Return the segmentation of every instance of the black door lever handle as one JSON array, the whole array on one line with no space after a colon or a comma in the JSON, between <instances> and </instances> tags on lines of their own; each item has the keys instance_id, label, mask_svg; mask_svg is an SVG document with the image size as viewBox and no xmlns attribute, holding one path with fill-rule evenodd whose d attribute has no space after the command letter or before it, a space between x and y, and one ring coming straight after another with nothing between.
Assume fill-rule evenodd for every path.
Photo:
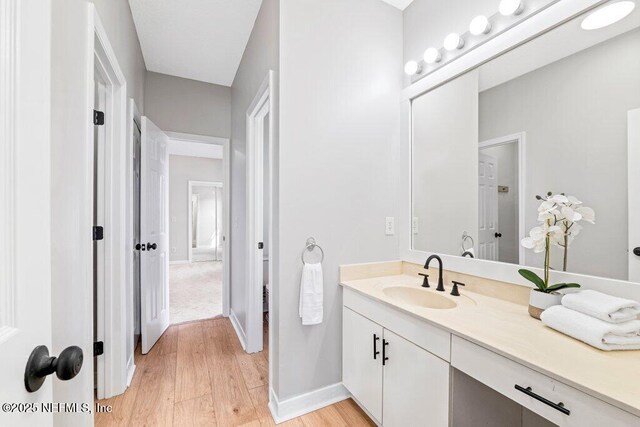
<instances>
[{"instance_id":1,"label":"black door lever handle","mask_svg":"<svg viewBox=\"0 0 640 427\"><path fill-rule=\"evenodd\" d=\"M153 243L147 243L147 248L150 250L156 250L157 248L157 244L155 243L151 244Z\"/></svg>"}]
</instances>

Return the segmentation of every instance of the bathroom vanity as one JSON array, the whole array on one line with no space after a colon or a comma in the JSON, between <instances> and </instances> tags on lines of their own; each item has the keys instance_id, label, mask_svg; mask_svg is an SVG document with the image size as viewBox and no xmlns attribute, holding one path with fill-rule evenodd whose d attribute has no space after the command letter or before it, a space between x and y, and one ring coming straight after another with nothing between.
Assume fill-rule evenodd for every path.
<instances>
[{"instance_id":1,"label":"bathroom vanity","mask_svg":"<svg viewBox=\"0 0 640 427\"><path fill-rule=\"evenodd\" d=\"M464 409L465 381L453 381L460 373L471 378L535 414L533 423L523 425L594 426L640 426L640 387L636 379L640 377L640 352L603 352L546 327L527 314L528 288L445 271L445 292L421 287L422 279L417 273L424 271L421 265L397 261L393 262L340 267L343 291L343 383L353 397L378 424L388 426L467 426L471 415ZM516 425L503 418L509 416L506 412L482 413L483 418L492 417L487 425ZM452 280L467 284L457 297L450 295ZM436 271L428 271L436 278Z\"/></svg>"}]
</instances>

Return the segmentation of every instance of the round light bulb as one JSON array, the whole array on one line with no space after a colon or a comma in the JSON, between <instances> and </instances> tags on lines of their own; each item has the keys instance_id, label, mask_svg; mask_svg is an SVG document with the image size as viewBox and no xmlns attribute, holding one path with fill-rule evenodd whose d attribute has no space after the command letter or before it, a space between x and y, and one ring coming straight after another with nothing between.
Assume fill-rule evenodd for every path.
<instances>
[{"instance_id":1,"label":"round light bulb","mask_svg":"<svg viewBox=\"0 0 640 427\"><path fill-rule=\"evenodd\" d=\"M489 33L491 29L491 24L486 16L480 15L474 18L471 22L469 28L470 33L476 36L478 35L485 34Z\"/></svg>"},{"instance_id":2,"label":"round light bulb","mask_svg":"<svg viewBox=\"0 0 640 427\"><path fill-rule=\"evenodd\" d=\"M517 15L521 13L523 9L523 5L522 0L501 0L499 6L499 10L500 14L504 16Z\"/></svg>"},{"instance_id":3,"label":"round light bulb","mask_svg":"<svg viewBox=\"0 0 640 427\"><path fill-rule=\"evenodd\" d=\"M444 45L445 49L449 51L453 51L457 49L461 49L464 45L464 39L463 39L456 33L450 33L444 40Z\"/></svg>"},{"instance_id":4,"label":"round light bulb","mask_svg":"<svg viewBox=\"0 0 640 427\"><path fill-rule=\"evenodd\" d=\"M416 74L420 72L420 68L421 68L417 62L412 60L413 61L408 61L405 65L404 70L406 74L411 76Z\"/></svg>"},{"instance_id":5,"label":"round light bulb","mask_svg":"<svg viewBox=\"0 0 640 427\"><path fill-rule=\"evenodd\" d=\"M590 14L582 21L581 26L583 30L593 30L602 28L615 23L621 20L630 14L635 9L635 3L632 1L620 1L618 2L612 3L596 10Z\"/></svg>"},{"instance_id":6,"label":"round light bulb","mask_svg":"<svg viewBox=\"0 0 640 427\"><path fill-rule=\"evenodd\" d=\"M424 61L428 64L432 64L435 63L440 62L441 58L441 55L439 50L435 48L431 47L427 49L426 49L423 56Z\"/></svg>"}]
</instances>

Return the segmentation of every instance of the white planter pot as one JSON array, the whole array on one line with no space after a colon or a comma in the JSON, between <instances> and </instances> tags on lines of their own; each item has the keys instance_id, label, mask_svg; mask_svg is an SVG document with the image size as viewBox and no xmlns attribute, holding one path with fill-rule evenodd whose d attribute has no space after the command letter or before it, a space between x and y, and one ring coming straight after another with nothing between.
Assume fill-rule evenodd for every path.
<instances>
[{"instance_id":1,"label":"white planter pot","mask_svg":"<svg viewBox=\"0 0 640 427\"><path fill-rule=\"evenodd\" d=\"M557 293L544 293L536 290L532 290L530 294L529 310L528 311L531 316L539 320L542 312L548 308L555 305L560 305L563 294Z\"/></svg>"}]
</instances>

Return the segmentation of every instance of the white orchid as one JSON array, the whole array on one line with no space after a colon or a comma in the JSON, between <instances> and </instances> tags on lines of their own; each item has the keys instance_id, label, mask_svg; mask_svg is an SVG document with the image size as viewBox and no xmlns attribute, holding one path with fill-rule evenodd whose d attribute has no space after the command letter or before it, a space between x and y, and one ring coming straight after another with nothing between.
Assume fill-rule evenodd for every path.
<instances>
[{"instance_id":1,"label":"white orchid","mask_svg":"<svg viewBox=\"0 0 640 427\"><path fill-rule=\"evenodd\" d=\"M542 225L532 229L528 237L523 238L521 243L525 248L532 249L537 253L548 251L547 243L562 247L564 251L563 271L567 270L568 247L583 228L578 222L584 221L595 224L595 211L591 208L583 206L583 202L574 196L567 196L563 194L554 194L550 192L544 197L539 196L535 198L542 201L538 209L538 220Z\"/></svg>"},{"instance_id":2,"label":"white orchid","mask_svg":"<svg viewBox=\"0 0 640 427\"><path fill-rule=\"evenodd\" d=\"M522 246L528 249L533 249L535 253L541 253L545 251L546 247L546 242L548 237L553 240L561 238L564 236L561 227L554 225L550 225L550 221L546 221L542 226L534 227L530 232L528 237L524 238L521 242Z\"/></svg>"}]
</instances>

